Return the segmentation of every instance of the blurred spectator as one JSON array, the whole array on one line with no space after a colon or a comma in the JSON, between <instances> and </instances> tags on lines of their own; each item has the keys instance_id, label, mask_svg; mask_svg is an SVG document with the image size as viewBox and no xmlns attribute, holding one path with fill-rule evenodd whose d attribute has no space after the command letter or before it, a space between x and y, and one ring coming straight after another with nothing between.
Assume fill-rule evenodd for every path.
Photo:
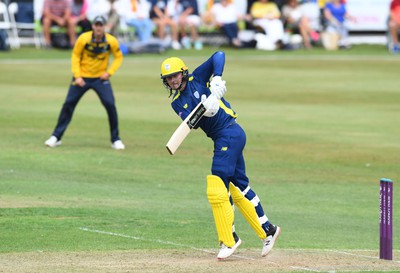
<instances>
[{"instance_id":1,"label":"blurred spectator","mask_svg":"<svg viewBox=\"0 0 400 273\"><path fill-rule=\"evenodd\" d=\"M283 6L282 13L282 17L284 24L285 28L288 32L292 34L296 34L300 33L304 46L308 49L312 48L310 40L312 36L315 37L315 34L313 34L313 31L310 26L308 18L304 15L303 11L298 3L298 0L289 0L287 4Z\"/></svg>"},{"instance_id":2,"label":"blurred spectator","mask_svg":"<svg viewBox=\"0 0 400 273\"><path fill-rule=\"evenodd\" d=\"M265 44L264 49L271 50L279 49L282 45L282 41L284 37L284 29L283 24L281 20L281 12L276 4L267 0L258 0L253 3L250 9L250 14L253 20L252 23L255 27L262 29L266 36L263 40L263 44Z\"/></svg>"},{"instance_id":3,"label":"blurred spectator","mask_svg":"<svg viewBox=\"0 0 400 273\"><path fill-rule=\"evenodd\" d=\"M327 2L327 0L317 0L319 8L323 11L323 9L325 6Z\"/></svg>"},{"instance_id":4,"label":"blurred spectator","mask_svg":"<svg viewBox=\"0 0 400 273\"><path fill-rule=\"evenodd\" d=\"M201 23L201 19L199 15L198 9L198 5L197 0L170 0L168 4L169 5L168 9L171 10L171 5L175 12L175 17L177 14L178 26L180 31L181 39L181 43L186 49L190 49L193 42L194 48L198 50L202 49L202 44L199 38L198 29ZM188 37L186 32L188 27L190 34L190 38Z\"/></svg>"},{"instance_id":5,"label":"blurred spectator","mask_svg":"<svg viewBox=\"0 0 400 273\"><path fill-rule=\"evenodd\" d=\"M284 5L285 3L286 5L287 0L272 0L269 2L271 2L275 3L279 10L281 11ZM247 0L248 13L250 10L250 8L254 2L258 1L256 0Z\"/></svg>"},{"instance_id":6,"label":"blurred spectator","mask_svg":"<svg viewBox=\"0 0 400 273\"><path fill-rule=\"evenodd\" d=\"M247 0L232 0L232 2L236 8L239 16L241 17L239 18L243 18L248 14L247 10L248 2Z\"/></svg>"},{"instance_id":7,"label":"blurred spectator","mask_svg":"<svg viewBox=\"0 0 400 273\"><path fill-rule=\"evenodd\" d=\"M135 32L139 41L143 43L148 43L152 37L152 33L154 25L150 17L151 3L146 0L118 0L115 5L117 14L119 15L119 20L123 21L127 25L135 28Z\"/></svg>"},{"instance_id":8,"label":"blurred spectator","mask_svg":"<svg viewBox=\"0 0 400 273\"><path fill-rule=\"evenodd\" d=\"M348 40L348 30L345 24L346 19L350 19L355 21L355 18L348 14L346 8L346 4L341 1L343 0L332 0L326 4L324 10L324 16L327 22L326 33L332 33L338 35L339 41L338 39L338 44L339 48L344 49L351 47Z\"/></svg>"},{"instance_id":9,"label":"blurred spectator","mask_svg":"<svg viewBox=\"0 0 400 273\"><path fill-rule=\"evenodd\" d=\"M321 19L322 18L321 14L323 10L323 8L320 9L319 5L317 0L302 0L300 5L303 15L304 16L308 19L310 28L315 32L319 32L322 30L322 26ZM317 37L312 37L313 40L317 40L319 39L318 35Z\"/></svg>"},{"instance_id":10,"label":"blurred spectator","mask_svg":"<svg viewBox=\"0 0 400 273\"><path fill-rule=\"evenodd\" d=\"M78 34L92 30L91 23L87 18L86 15L87 10L88 6L87 0L72 0L71 13L71 17L70 15L69 22L70 28L72 28L76 30L76 26L78 26L81 28L81 32Z\"/></svg>"},{"instance_id":11,"label":"blurred spectator","mask_svg":"<svg viewBox=\"0 0 400 273\"><path fill-rule=\"evenodd\" d=\"M241 47L242 44L238 36L239 30L238 25L238 21L241 17L238 11L236 6L234 5L233 0L219 0L214 3L211 3L215 1L210 1L210 8L212 19L215 25L223 31L227 37L229 41L229 43L235 47Z\"/></svg>"},{"instance_id":12,"label":"blurred spectator","mask_svg":"<svg viewBox=\"0 0 400 273\"><path fill-rule=\"evenodd\" d=\"M111 2L108 0L87 0L88 6L87 12L87 16L88 20L92 22L96 16L103 16L104 18L108 18L109 14L111 11Z\"/></svg>"},{"instance_id":13,"label":"blurred spectator","mask_svg":"<svg viewBox=\"0 0 400 273\"><path fill-rule=\"evenodd\" d=\"M392 0L390 7L389 29L389 30L392 42L392 45L390 45L390 49L392 53L397 54L398 54L399 50L400 50L399 41L400 19L400 0Z\"/></svg>"},{"instance_id":14,"label":"blurred spectator","mask_svg":"<svg viewBox=\"0 0 400 273\"><path fill-rule=\"evenodd\" d=\"M108 14L108 18L107 23L105 27L105 31L110 34L111 34L116 37L118 36L119 32L119 27L120 27L119 23L120 19L116 9L117 9L118 4L119 0L109 0L110 2L110 10Z\"/></svg>"},{"instance_id":15,"label":"blurred spectator","mask_svg":"<svg viewBox=\"0 0 400 273\"><path fill-rule=\"evenodd\" d=\"M76 38L75 29L68 24L68 21L71 16L71 6L69 0L44 0L43 8L43 12L42 16L41 21L43 28L43 33L45 41L45 47L51 47L51 27L55 25L66 28L71 46L75 43Z\"/></svg>"},{"instance_id":16,"label":"blurred spectator","mask_svg":"<svg viewBox=\"0 0 400 273\"><path fill-rule=\"evenodd\" d=\"M151 0L152 6L150 13L150 17L157 28L157 33L159 38L163 40L167 40L171 39L167 35L167 27L169 27L171 32L172 40L171 45L173 49L178 50L182 48L178 40L178 25L175 20L173 20L172 15L170 15L167 7L168 3L168 0Z\"/></svg>"}]
</instances>

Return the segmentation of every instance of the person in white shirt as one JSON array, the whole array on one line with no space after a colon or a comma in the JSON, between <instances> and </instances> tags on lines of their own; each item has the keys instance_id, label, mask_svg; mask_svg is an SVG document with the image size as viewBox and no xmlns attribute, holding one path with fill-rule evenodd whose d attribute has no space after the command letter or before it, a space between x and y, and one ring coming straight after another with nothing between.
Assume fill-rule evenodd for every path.
<instances>
[{"instance_id":1,"label":"person in white shirt","mask_svg":"<svg viewBox=\"0 0 400 273\"><path fill-rule=\"evenodd\" d=\"M127 25L135 28L135 32L139 41L145 43L147 43L152 37L152 33L154 25L150 17L151 4L146 0L118 0L116 5L114 6L116 11L119 16L119 19L123 21Z\"/></svg>"},{"instance_id":2,"label":"person in white shirt","mask_svg":"<svg viewBox=\"0 0 400 273\"><path fill-rule=\"evenodd\" d=\"M242 44L238 37L239 28L238 27L238 21L241 17L237 9L232 0L221 0L214 3L211 7L211 12L214 18L216 25L221 29L222 29L226 36L227 36L230 43L232 45L235 47L241 47Z\"/></svg>"},{"instance_id":3,"label":"person in white shirt","mask_svg":"<svg viewBox=\"0 0 400 273\"><path fill-rule=\"evenodd\" d=\"M313 30L310 26L310 23L308 19L305 15L301 6L299 5L297 0L289 0L287 4L283 6L282 13L283 20L285 27L289 32L300 33L303 43L305 48L309 49L313 48L310 41L310 38L314 37Z\"/></svg>"},{"instance_id":4,"label":"person in white shirt","mask_svg":"<svg viewBox=\"0 0 400 273\"><path fill-rule=\"evenodd\" d=\"M87 0L88 7L87 12L87 18L91 21L93 21L96 16L102 16L107 19L109 14L111 10L111 3L107 0Z\"/></svg>"}]
</instances>

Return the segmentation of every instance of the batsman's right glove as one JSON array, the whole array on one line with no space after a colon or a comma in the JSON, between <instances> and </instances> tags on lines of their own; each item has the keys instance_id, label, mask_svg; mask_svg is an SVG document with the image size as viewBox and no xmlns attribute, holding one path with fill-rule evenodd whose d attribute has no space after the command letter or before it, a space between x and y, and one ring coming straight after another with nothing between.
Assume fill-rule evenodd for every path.
<instances>
[{"instance_id":1,"label":"batsman's right glove","mask_svg":"<svg viewBox=\"0 0 400 273\"><path fill-rule=\"evenodd\" d=\"M214 94L218 100L222 98L226 92L227 90L226 85L226 81L221 80L221 76L214 76L211 81L210 84L210 89L213 95Z\"/></svg>"},{"instance_id":2,"label":"batsman's right glove","mask_svg":"<svg viewBox=\"0 0 400 273\"><path fill-rule=\"evenodd\" d=\"M210 94L206 99L206 95L204 93L201 98L201 101L206 110L204 114L204 116L209 117L213 117L218 111L220 106L219 105L219 101L214 94Z\"/></svg>"}]
</instances>

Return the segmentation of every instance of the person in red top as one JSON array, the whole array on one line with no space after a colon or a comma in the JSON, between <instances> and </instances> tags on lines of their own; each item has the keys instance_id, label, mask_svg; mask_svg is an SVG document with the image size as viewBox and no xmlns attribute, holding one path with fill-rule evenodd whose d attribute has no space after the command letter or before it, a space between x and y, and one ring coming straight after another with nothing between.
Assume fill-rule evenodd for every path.
<instances>
[{"instance_id":1,"label":"person in red top","mask_svg":"<svg viewBox=\"0 0 400 273\"><path fill-rule=\"evenodd\" d=\"M400 49L399 40L398 36L400 28L400 0L392 0L390 7L389 29L393 44L390 49L391 49L392 53L396 54L398 53Z\"/></svg>"},{"instance_id":2,"label":"person in red top","mask_svg":"<svg viewBox=\"0 0 400 273\"><path fill-rule=\"evenodd\" d=\"M43 28L43 33L46 45L46 47L51 47L51 41L50 30L53 25L57 25L61 27L66 27L68 32L69 39L71 43L74 43L76 38L75 29L68 24L68 21L71 16L71 5L69 0L44 0L43 10L43 14L41 20Z\"/></svg>"}]
</instances>

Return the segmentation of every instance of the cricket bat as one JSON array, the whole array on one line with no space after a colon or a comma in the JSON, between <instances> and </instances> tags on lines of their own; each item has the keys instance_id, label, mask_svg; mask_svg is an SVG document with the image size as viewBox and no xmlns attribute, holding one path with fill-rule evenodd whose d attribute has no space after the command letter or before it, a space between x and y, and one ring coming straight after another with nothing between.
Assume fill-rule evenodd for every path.
<instances>
[{"instance_id":1,"label":"cricket bat","mask_svg":"<svg viewBox=\"0 0 400 273\"><path fill-rule=\"evenodd\" d=\"M192 111L180 125L175 131L171 137L166 145L166 147L170 154L173 155L184 140L190 132L197 124L200 120L206 111L206 110L204 106L201 101Z\"/></svg>"}]
</instances>

